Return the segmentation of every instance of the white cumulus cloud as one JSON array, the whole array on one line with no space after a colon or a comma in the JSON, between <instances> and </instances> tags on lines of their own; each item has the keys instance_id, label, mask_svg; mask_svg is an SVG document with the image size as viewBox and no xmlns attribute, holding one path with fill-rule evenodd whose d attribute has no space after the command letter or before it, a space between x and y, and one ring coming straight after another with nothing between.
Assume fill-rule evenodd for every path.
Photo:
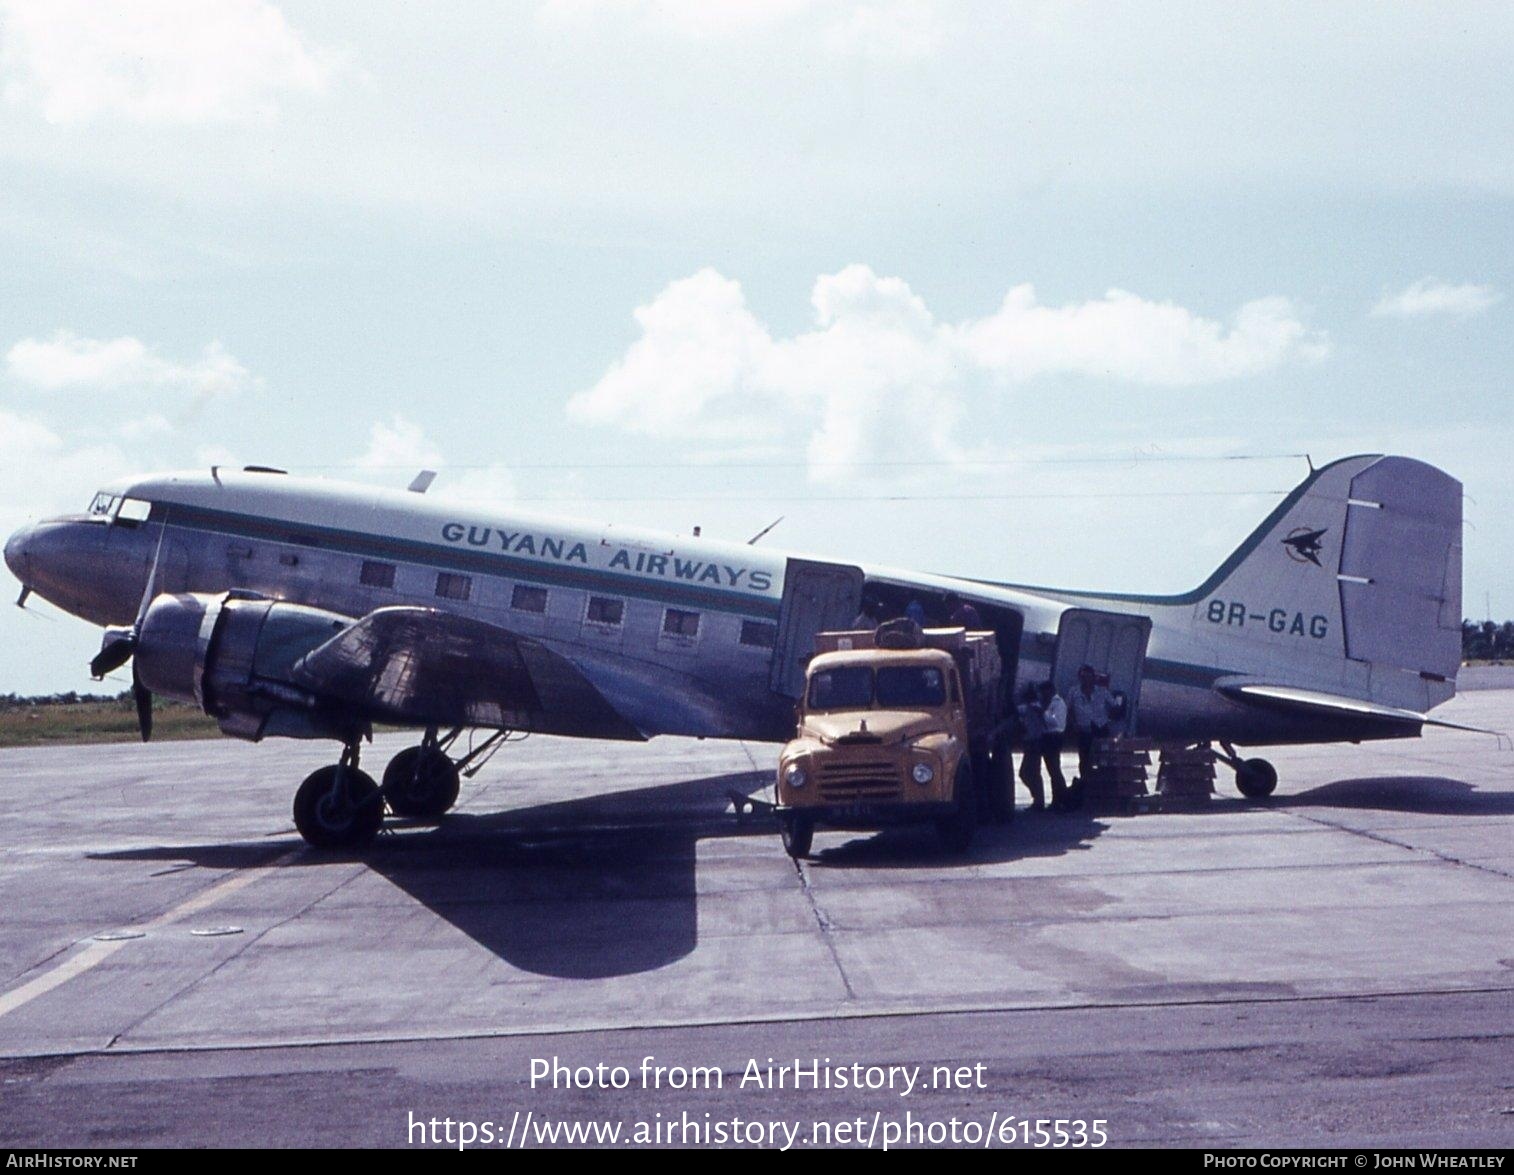
<instances>
[{"instance_id":1,"label":"white cumulus cloud","mask_svg":"<svg viewBox=\"0 0 1514 1175\"><path fill-rule=\"evenodd\" d=\"M1483 313L1501 300L1502 295L1490 285L1448 283L1431 278L1424 278L1412 283L1402 291L1383 297L1371 311L1375 317L1417 317L1437 314L1468 317Z\"/></svg>"},{"instance_id":2,"label":"white cumulus cloud","mask_svg":"<svg viewBox=\"0 0 1514 1175\"><path fill-rule=\"evenodd\" d=\"M329 84L337 58L307 46L276 6L264 0L131 0L127 3L101 3L96 0L0 0L0 68L4 77L3 93L10 103L37 108L48 122L64 124L109 118L138 122L222 122L266 118L275 113L282 94L322 92Z\"/></svg>"},{"instance_id":3,"label":"white cumulus cloud","mask_svg":"<svg viewBox=\"0 0 1514 1175\"><path fill-rule=\"evenodd\" d=\"M197 359L182 362L164 358L134 336L97 341L62 329L48 339L26 338L15 343L6 354L7 371L15 381L45 391L102 391L169 390L189 393L199 400L238 392L257 383L246 368L217 341L208 344Z\"/></svg>"},{"instance_id":4,"label":"white cumulus cloud","mask_svg":"<svg viewBox=\"0 0 1514 1175\"><path fill-rule=\"evenodd\" d=\"M814 329L779 338L747 307L740 284L708 268L672 283L634 315L642 334L594 385L571 398L566 409L572 419L653 436L687 436L724 442L804 433L813 470L836 475L902 436L949 460L977 438L963 438L960 423L973 398L1009 395L1013 386L1049 375L1072 375L1126 383L1183 387L1243 378L1295 361L1317 361L1328 352L1324 336L1305 327L1289 300L1272 297L1246 303L1224 322L1116 289L1102 298L1060 306L1043 305L1029 284L1012 288L996 311L982 318L942 322L901 278L880 276L863 264L817 278L811 293Z\"/></svg>"}]
</instances>

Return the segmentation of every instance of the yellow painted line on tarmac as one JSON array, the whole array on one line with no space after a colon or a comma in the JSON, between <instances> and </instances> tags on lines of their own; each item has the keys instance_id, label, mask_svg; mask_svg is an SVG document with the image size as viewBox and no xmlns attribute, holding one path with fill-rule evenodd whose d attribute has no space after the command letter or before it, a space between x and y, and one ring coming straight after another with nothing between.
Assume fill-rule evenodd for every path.
<instances>
[{"instance_id":1,"label":"yellow painted line on tarmac","mask_svg":"<svg viewBox=\"0 0 1514 1175\"><path fill-rule=\"evenodd\" d=\"M0 1017L4 1017L76 977L92 969L134 940L89 941L79 950L60 961L57 965L0 996ZM145 932L162 929L184 918L203 911L291 862L303 852L303 847L287 852L266 865L235 874L211 886L151 920L132 927Z\"/></svg>"}]
</instances>

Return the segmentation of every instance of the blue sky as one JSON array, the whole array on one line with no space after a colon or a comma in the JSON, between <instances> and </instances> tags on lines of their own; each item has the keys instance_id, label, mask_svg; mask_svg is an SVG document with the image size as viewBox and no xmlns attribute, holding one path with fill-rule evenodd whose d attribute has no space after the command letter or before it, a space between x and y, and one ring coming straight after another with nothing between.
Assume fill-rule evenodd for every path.
<instances>
[{"instance_id":1,"label":"blue sky","mask_svg":"<svg viewBox=\"0 0 1514 1175\"><path fill-rule=\"evenodd\" d=\"M1175 591L1198 581L1308 467L1354 451L1397 451L1438 463L1467 483L1466 611L1513 615L1509 387L1514 251L1514 11L1505 5L927 3L923 0L548 0L501 5L144 0L128 5L0 0L0 528L86 503L100 480L135 471L236 460L402 485L421 464L443 470L434 493L522 500L537 510L745 538L781 514L772 544L946 572L1093 587ZM97 633L41 604L36 617L0 609L0 691L84 688Z\"/></svg>"}]
</instances>

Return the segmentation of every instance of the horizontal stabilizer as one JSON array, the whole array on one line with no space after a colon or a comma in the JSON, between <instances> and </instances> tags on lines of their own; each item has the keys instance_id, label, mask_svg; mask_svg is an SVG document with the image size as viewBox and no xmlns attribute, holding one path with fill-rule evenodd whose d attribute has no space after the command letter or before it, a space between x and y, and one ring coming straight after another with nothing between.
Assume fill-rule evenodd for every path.
<instances>
[{"instance_id":1,"label":"horizontal stabilizer","mask_svg":"<svg viewBox=\"0 0 1514 1175\"><path fill-rule=\"evenodd\" d=\"M1217 684L1218 691L1234 700L1282 710L1319 716L1415 727L1426 725L1458 730L1497 735L1497 732L1434 718L1414 710L1398 708L1375 702L1318 691L1256 683Z\"/></svg>"}]
</instances>

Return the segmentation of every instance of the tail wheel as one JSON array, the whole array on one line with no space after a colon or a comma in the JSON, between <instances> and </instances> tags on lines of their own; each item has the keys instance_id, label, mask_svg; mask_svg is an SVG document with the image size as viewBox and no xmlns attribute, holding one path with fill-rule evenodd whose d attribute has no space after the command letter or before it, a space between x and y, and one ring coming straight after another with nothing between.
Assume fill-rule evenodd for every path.
<instances>
[{"instance_id":1,"label":"tail wheel","mask_svg":"<svg viewBox=\"0 0 1514 1175\"><path fill-rule=\"evenodd\" d=\"M406 749L395 756L386 768L383 778L383 790L391 808L397 815L409 817L438 817L449 811L456 802L460 792L460 774L457 767L448 756L435 748L422 745Z\"/></svg>"},{"instance_id":2,"label":"tail wheel","mask_svg":"<svg viewBox=\"0 0 1514 1175\"><path fill-rule=\"evenodd\" d=\"M785 851L792 858L797 860L808 856L811 850L814 831L814 822L811 817L791 814L780 818L780 834Z\"/></svg>"},{"instance_id":3,"label":"tail wheel","mask_svg":"<svg viewBox=\"0 0 1514 1175\"><path fill-rule=\"evenodd\" d=\"M378 786L371 777L355 767L334 765L317 770L302 783L294 798L293 817L298 830L307 843L320 848L358 848L370 843L381 827L383 819L383 805Z\"/></svg>"},{"instance_id":4,"label":"tail wheel","mask_svg":"<svg viewBox=\"0 0 1514 1175\"><path fill-rule=\"evenodd\" d=\"M970 847L976 833L978 822L978 800L972 772L965 760L958 768L954 784L954 810L952 814L937 821L937 833L944 847L952 853L963 853Z\"/></svg>"},{"instance_id":5,"label":"tail wheel","mask_svg":"<svg viewBox=\"0 0 1514 1175\"><path fill-rule=\"evenodd\" d=\"M1241 794L1248 798L1259 799L1268 797L1275 791L1278 781L1277 771L1269 761L1259 758L1243 760L1236 769L1236 785Z\"/></svg>"}]
</instances>

